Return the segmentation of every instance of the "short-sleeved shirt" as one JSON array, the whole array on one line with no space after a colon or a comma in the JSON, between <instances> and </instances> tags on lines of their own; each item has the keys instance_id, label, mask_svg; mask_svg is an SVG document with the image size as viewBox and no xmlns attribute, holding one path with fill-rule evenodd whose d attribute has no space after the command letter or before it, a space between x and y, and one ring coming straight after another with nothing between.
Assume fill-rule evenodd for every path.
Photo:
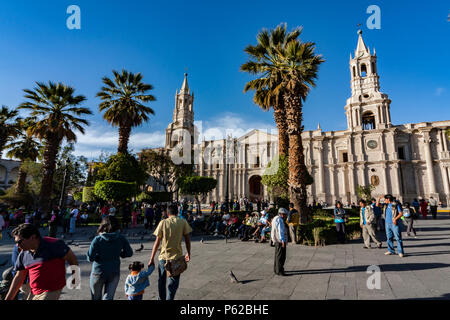
<instances>
[{"instance_id":1,"label":"short-sleeved shirt","mask_svg":"<svg viewBox=\"0 0 450 320\"><path fill-rule=\"evenodd\" d=\"M169 216L168 218L161 221L154 232L154 235L161 238L161 250L159 256L159 260L171 260L176 259L183 256L182 248L181 244L183 236L188 235L192 230L187 221L183 219L173 216Z\"/></svg>"},{"instance_id":2,"label":"short-sleeved shirt","mask_svg":"<svg viewBox=\"0 0 450 320\"><path fill-rule=\"evenodd\" d=\"M39 246L37 250L34 254L29 251L22 251L17 258L14 269L16 271L27 270L28 272L31 290L32 294L36 295L51 291L60 290L66 285L66 275L65 262L62 258L71 250L64 241L48 237L41 238Z\"/></svg>"},{"instance_id":3,"label":"short-sleeved shirt","mask_svg":"<svg viewBox=\"0 0 450 320\"><path fill-rule=\"evenodd\" d=\"M392 203L390 203L386 206L385 215L386 215L385 218L386 223L391 224L393 224L392 207ZM401 205L397 204L397 212L403 211L402 210Z\"/></svg>"}]
</instances>

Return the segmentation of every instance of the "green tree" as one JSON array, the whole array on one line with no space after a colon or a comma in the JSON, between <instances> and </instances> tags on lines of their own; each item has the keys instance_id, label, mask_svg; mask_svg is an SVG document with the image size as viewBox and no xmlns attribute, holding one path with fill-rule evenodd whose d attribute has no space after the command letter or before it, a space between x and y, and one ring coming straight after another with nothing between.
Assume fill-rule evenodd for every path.
<instances>
[{"instance_id":1,"label":"green tree","mask_svg":"<svg viewBox=\"0 0 450 320\"><path fill-rule=\"evenodd\" d=\"M93 187L84 187L83 190L82 198L82 202L86 203L94 201L96 201L95 190L95 188Z\"/></svg>"},{"instance_id":2,"label":"green tree","mask_svg":"<svg viewBox=\"0 0 450 320\"><path fill-rule=\"evenodd\" d=\"M10 110L7 106L3 106L0 110L0 158L1 158L6 144L12 139L17 137L20 133L20 121L21 119L17 117L18 115L18 110Z\"/></svg>"},{"instance_id":3,"label":"green tree","mask_svg":"<svg viewBox=\"0 0 450 320\"><path fill-rule=\"evenodd\" d=\"M272 107L274 111L274 118L278 131L278 143L280 155L287 155L289 148L289 139L287 127L285 105L284 107L283 93L281 83L283 80L281 72L263 72L260 78L252 80L245 85L244 92L254 89L255 93L253 100L255 104L259 106L267 112ZM277 26L274 30L263 30L257 35L257 46L250 45L244 50L248 55L250 60L241 66L241 71L247 72L253 75L261 75L261 70L265 68L267 63L275 63L279 57L279 53L284 51L287 44L293 40L297 39L301 32L300 28L295 29L291 32L286 32L286 24Z\"/></svg>"},{"instance_id":4,"label":"green tree","mask_svg":"<svg viewBox=\"0 0 450 320\"><path fill-rule=\"evenodd\" d=\"M28 133L37 137L44 142L43 167L43 174L40 195L40 203L44 212L48 212L50 205L50 201L53 188L53 179L56 163L57 154L63 140L70 142L76 142L76 138L75 130L84 134L84 126L88 126L88 121L82 117L93 113L87 108L78 106L87 99L82 95L74 95L75 89L60 83L56 83L49 81L48 84L37 82L34 90L24 89L26 101L19 106L19 109L31 111L31 117L36 117L36 122L31 125L28 129Z\"/></svg>"},{"instance_id":5,"label":"green tree","mask_svg":"<svg viewBox=\"0 0 450 320\"><path fill-rule=\"evenodd\" d=\"M99 171L99 176L103 177L104 180L115 180L129 182L135 182L139 186L144 184L148 177L147 173L146 173L144 168L134 155L126 153L118 153L118 154L111 156L103 167Z\"/></svg>"},{"instance_id":6,"label":"green tree","mask_svg":"<svg viewBox=\"0 0 450 320\"><path fill-rule=\"evenodd\" d=\"M175 183L177 176L180 172L179 167L175 165L168 154L163 150L157 151L150 149L144 149L139 155L139 162L142 164L149 176L153 177L157 183L163 187L166 192L170 190Z\"/></svg>"},{"instance_id":7,"label":"green tree","mask_svg":"<svg viewBox=\"0 0 450 320\"><path fill-rule=\"evenodd\" d=\"M200 208L200 196L204 197L211 191L215 188L217 184L217 180L211 177L191 176L186 176L184 177L180 177L177 181L177 185L179 186L181 194L189 195L193 195L198 205L198 208Z\"/></svg>"},{"instance_id":8,"label":"green tree","mask_svg":"<svg viewBox=\"0 0 450 320\"><path fill-rule=\"evenodd\" d=\"M135 182L129 182L109 180L103 181L97 181L94 188L94 193L97 197L106 201L124 201L136 195L137 191L137 187Z\"/></svg>"},{"instance_id":9,"label":"green tree","mask_svg":"<svg viewBox=\"0 0 450 320\"><path fill-rule=\"evenodd\" d=\"M356 188L356 192L359 198L359 199L363 199L370 203L370 202L372 198L372 192L375 188L375 186L371 185L371 184L366 186L358 185Z\"/></svg>"},{"instance_id":10,"label":"green tree","mask_svg":"<svg viewBox=\"0 0 450 320\"><path fill-rule=\"evenodd\" d=\"M262 56L260 60L253 61L251 65L252 73L256 75L261 79L280 79L275 87L270 89L277 93L278 89L282 94L285 108L289 139L289 178L288 180L290 200L301 215L301 223L306 223L310 218L307 202L307 183L309 174L305 164L304 151L302 139L301 135L304 129L302 124L303 120L303 103L311 89L315 86L319 65L324 62L321 56L315 53L315 44L312 42L303 42L296 37L288 42L283 46L279 46L274 52L269 55ZM297 29L300 34L302 29L298 28L293 30L293 34Z\"/></svg>"},{"instance_id":11,"label":"green tree","mask_svg":"<svg viewBox=\"0 0 450 320\"><path fill-rule=\"evenodd\" d=\"M450 140L450 129L449 127L446 131L446 135L448 140Z\"/></svg>"},{"instance_id":12,"label":"green tree","mask_svg":"<svg viewBox=\"0 0 450 320\"><path fill-rule=\"evenodd\" d=\"M39 142L35 141L31 135L27 134L26 131L30 122L25 121L21 121L20 125L22 129L19 139L12 142L6 145L6 149L9 149L7 156L10 158L15 158L21 160L22 164L20 165L18 174L18 178L15 185L15 193L25 193L25 188L27 176L27 172L23 166L24 161L29 160L35 162L39 155L39 150L40 146Z\"/></svg>"},{"instance_id":13,"label":"green tree","mask_svg":"<svg viewBox=\"0 0 450 320\"><path fill-rule=\"evenodd\" d=\"M153 109L142 104L152 101L156 101L155 96L145 93L153 89L153 85L142 83L142 75L139 73L136 74L123 70L121 74L114 70L113 71L114 76L112 81L108 76L103 78L104 85L101 90L97 95L102 101L99 106L99 112L105 112L102 117L106 120L113 126L119 127L119 136L118 153L128 153L128 143L132 128L136 127L149 120L149 115L154 113Z\"/></svg>"},{"instance_id":14,"label":"green tree","mask_svg":"<svg viewBox=\"0 0 450 320\"><path fill-rule=\"evenodd\" d=\"M289 177L288 163L288 159L286 155L277 155L269 162L267 167L264 172L261 183L268 187L268 191L274 199L279 198L285 199L289 199L289 191L287 182Z\"/></svg>"}]
</instances>

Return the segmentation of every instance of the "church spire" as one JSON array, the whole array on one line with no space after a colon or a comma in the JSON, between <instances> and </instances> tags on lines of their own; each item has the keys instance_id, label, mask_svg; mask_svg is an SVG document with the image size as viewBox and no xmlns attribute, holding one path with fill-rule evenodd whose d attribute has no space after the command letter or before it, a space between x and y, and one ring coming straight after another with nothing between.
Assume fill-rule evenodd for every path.
<instances>
[{"instance_id":1,"label":"church spire","mask_svg":"<svg viewBox=\"0 0 450 320\"><path fill-rule=\"evenodd\" d=\"M358 57L367 53L368 54L370 55L370 53L367 47L364 42L363 38L362 37L362 30L358 30L358 36L359 34L357 46L355 52L355 57Z\"/></svg>"},{"instance_id":2,"label":"church spire","mask_svg":"<svg viewBox=\"0 0 450 320\"><path fill-rule=\"evenodd\" d=\"M187 79L187 75L189 74L185 73L184 76L184 80L181 88L180 93L185 93L189 94L190 93L189 91L189 87Z\"/></svg>"}]
</instances>

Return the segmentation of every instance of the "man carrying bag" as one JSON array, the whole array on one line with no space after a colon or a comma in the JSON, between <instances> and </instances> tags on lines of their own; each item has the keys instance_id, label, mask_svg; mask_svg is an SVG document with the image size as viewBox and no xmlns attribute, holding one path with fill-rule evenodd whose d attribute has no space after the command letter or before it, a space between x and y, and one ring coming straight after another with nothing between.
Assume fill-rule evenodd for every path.
<instances>
[{"instance_id":1,"label":"man carrying bag","mask_svg":"<svg viewBox=\"0 0 450 320\"><path fill-rule=\"evenodd\" d=\"M161 221L158 225L154 233L156 240L153 247L151 256L148 265L154 264L154 258L161 244L161 250L159 256L159 264L158 268L159 274L158 286L159 294L159 300L174 300L177 289L179 285L180 275L187 267L187 263L190 259L190 235L192 229L185 219L181 219L177 217L177 208L174 204L168 207L168 218ZM184 236L187 252L184 257L181 243ZM166 282L168 276L168 292L166 295Z\"/></svg>"}]
</instances>

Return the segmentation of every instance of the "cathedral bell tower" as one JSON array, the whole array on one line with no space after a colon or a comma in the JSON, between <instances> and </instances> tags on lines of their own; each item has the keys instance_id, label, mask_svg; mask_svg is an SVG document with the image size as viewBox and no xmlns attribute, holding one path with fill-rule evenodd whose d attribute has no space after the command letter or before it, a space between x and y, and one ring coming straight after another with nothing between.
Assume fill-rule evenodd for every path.
<instances>
[{"instance_id":1,"label":"cathedral bell tower","mask_svg":"<svg viewBox=\"0 0 450 320\"><path fill-rule=\"evenodd\" d=\"M374 49L372 54L366 46L362 37L362 31L358 30L358 41L354 57L350 53L350 60L351 86L352 96L347 101L345 108L349 130L354 131L380 129L391 127L390 104L391 101L386 94L380 92L379 77L377 70L377 57Z\"/></svg>"},{"instance_id":2,"label":"cathedral bell tower","mask_svg":"<svg viewBox=\"0 0 450 320\"><path fill-rule=\"evenodd\" d=\"M175 100L175 106L173 114L173 122L169 124L168 128L166 130L166 138L165 149L173 149L179 142L185 141L190 138L191 142L190 146L193 147L194 141L194 116L193 107L194 95L190 90L187 79L187 72L184 75L184 79L180 92L176 91Z\"/></svg>"}]
</instances>

